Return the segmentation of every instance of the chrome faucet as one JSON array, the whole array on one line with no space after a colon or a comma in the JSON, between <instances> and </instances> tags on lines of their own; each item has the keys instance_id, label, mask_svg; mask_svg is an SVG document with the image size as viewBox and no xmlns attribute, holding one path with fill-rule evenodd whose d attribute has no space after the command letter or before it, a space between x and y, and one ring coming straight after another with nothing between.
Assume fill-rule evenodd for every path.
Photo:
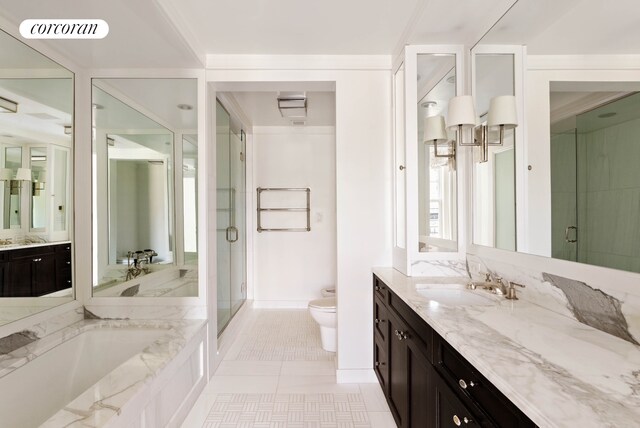
<instances>
[{"instance_id":1,"label":"chrome faucet","mask_svg":"<svg viewBox=\"0 0 640 428\"><path fill-rule=\"evenodd\" d=\"M125 280L127 281L137 277L142 274L148 274L150 271L150 265L154 256L158 254L153 250L147 249L143 251L139 250L134 252L129 250L127 253L127 271Z\"/></svg>"},{"instance_id":2,"label":"chrome faucet","mask_svg":"<svg viewBox=\"0 0 640 428\"><path fill-rule=\"evenodd\" d=\"M508 281L509 286L506 286L501 277L497 276L494 281L490 273L485 273L485 280L477 282L472 281L468 283L467 288L473 290L480 288L497 295L503 296L507 299L512 300L518 300L515 287L516 286L523 288L526 286L514 282Z\"/></svg>"}]
</instances>

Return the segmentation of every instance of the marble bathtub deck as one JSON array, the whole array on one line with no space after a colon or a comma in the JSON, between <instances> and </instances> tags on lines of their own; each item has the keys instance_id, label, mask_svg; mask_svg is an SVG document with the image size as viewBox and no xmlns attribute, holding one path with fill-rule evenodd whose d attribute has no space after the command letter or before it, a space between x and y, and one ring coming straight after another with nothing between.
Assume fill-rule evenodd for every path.
<instances>
[{"instance_id":1,"label":"marble bathtub deck","mask_svg":"<svg viewBox=\"0 0 640 428\"><path fill-rule=\"evenodd\" d=\"M491 296L494 302L486 306L447 306L432 302L415 291L418 284L438 283L437 279L407 277L392 268L377 268L373 271L393 291L455 348L491 382L540 427L609 427L638 426L640 419L640 347L523 299L513 302L500 297ZM473 293L487 293L477 290Z\"/></svg>"},{"instance_id":2,"label":"marble bathtub deck","mask_svg":"<svg viewBox=\"0 0 640 428\"><path fill-rule=\"evenodd\" d=\"M110 329L125 328L135 328L155 330L161 329L167 331L140 353L129 359L87 390L44 423L41 427L103 426L121 412L122 408L166 367L205 324L206 320L173 320L169 321L139 320L84 320L75 323L30 344L7 354L0 355L0 377L3 377L64 342L89 330L106 328Z\"/></svg>"}]
</instances>

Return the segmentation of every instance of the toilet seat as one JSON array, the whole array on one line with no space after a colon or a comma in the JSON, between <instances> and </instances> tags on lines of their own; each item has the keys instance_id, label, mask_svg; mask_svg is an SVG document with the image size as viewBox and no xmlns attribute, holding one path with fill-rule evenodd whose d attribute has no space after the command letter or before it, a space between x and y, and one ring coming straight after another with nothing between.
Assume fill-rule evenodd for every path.
<instances>
[{"instance_id":1,"label":"toilet seat","mask_svg":"<svg viewBox=\"0 0 640 428\"><path fill-rule=\"evenodd\" d=\"M323 298L310 301L308 307L320 312L336 312L336 306L337 302L335 297L326 297L328 298Z\"/></svg>"}]
</instances>

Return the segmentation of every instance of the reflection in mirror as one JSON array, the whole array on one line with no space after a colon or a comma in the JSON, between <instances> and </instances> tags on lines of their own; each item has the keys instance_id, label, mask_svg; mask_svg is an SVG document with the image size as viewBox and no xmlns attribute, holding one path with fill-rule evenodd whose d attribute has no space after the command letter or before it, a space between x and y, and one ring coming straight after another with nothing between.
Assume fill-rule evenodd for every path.
<instances>
[{"instance_id":1,"label":"reflection in mirror","mask_svg":"<svg viewBox=\"0 0 640 428\"><path fill-rule=\"evenodd\" d=\"M637 137L640 132L640 96L637 83L551 82L550 89L551 133L551 183L552 257L640 273L640 228L637 221L640 215L640 169L637 165L640 153Z\"/></svg>"},{"instance_id":2,"label":"reflection in mirror","mask_svg":"<svg viewBox=\"0 0 640 428\"><path fill-rule=\"evenodd\" d=\"M46 227L46 215L47 211L46 206L45 184L46 180L47 161L47 153L46 148L30 148L30 158L32 178L31 193L31 231L42 230Z\"/></svg>"},{"instance_id":3,"label":"reflection in mirror","mask_svg":"<svg viewBox=\"0 0 640 428\"><path fill-rule=\"evenodd\" d=\"M479 147L473 149L473 244L514 251L516 250L515 166L515 129L504 131L503 145L488 145L487 162L480 162L481 155ZM514 95L514 54L495 54L475 53L475 96L481 123L486 124L490 102L493 97L504 95ZM499 129L488 129L489 143L499 142Z\"/></svg>"},{"instance_id":4,"label":"reflection in mirror","mask_svg":"<svg viewBox=\"0 0 640 428\"><path fill-rule=\"evenodd\" d=\"M394 156L395 162L394 171L395 177L394 181L396 184L394 191L395 199L395 247L406 249L406 185L405 162L405 123L404 119L405 103L405 68L403 63L396 72L394 76Z\"/></svg>"},{"instance_id":5,"label":"reflection in mirror","mask_svg":"<svg viewBox=\"0 0 640 428\"><path fill-rule=\"evenodd\" d=\"M46 162L57 147L72 153L72 131L73 117L73 73L0 30L0 96L3 102L0 111L0 197L1 204L0 252L2 256L0 266L0 325L25 317L73 299L71 234L68 228L61 232L53 227L56 211L48 203L54 196L52 188L46 185L47 177L70 176L72 164L51 165ZM68 222L68 207L72 202L71 183L67 182L60 202L65 208L65 222Z\"/></svg>"},{"instance_id":6,"label":"reflection in mirror","mask_svg":"<svg viewBox=\"0 0 640 428\"><path fill-rule=\"evenodd\" d=\"M19 168L22 168L22 147L5 147L5 157L3 173L3 178L4 183L3 190L3 229L19 229L21 218L20 212L21 206L21 186L19 181L15 180L15 176Z\"/></svg>"},{"instance_id":7,"label":"reflection in mirror","mask_svg":"<svg viewBox=\"0 0 640 428\"><path fill-rule=\"evenodd\" d=\"M419 252L457 252L457 192L455 162L455 145L450 143L453 139L444 128L449 100L456 96L456 82L455 55L437 54L417 54L418 139L419 241Z\"/></svg>"},{"instance_id":8,"label":"reflection in mirror","mask_svg":"<svg viewBox=\"0 0 640 428\"><path fill-rule=\"evenodd\" d=\"M197 135L183 135L182 153L183 167L183 207L184 237L184 262L186 265L197 264L198 259L197 254L197 197L198 189L197 170L198 158Z\"/></svg>"},{"instance_id":9,"label":"reflection in mirror","mask_svg":"<svg viewBox=\"0 0 640 428\"><path fill-rule=\"evenodd\" d=\"M195 217L197 188L195 182L197 147L196 83L194 79L94 79L93 90L94 160L93 177L94 233L95 251L93 257L94 296L123 297L197 296L197 268L185 266L196 264ZM175 162L182 159L182 168L175 168ZM177 209L180 205L183 209L178 217Z\"/></svg>"}]
</instances>

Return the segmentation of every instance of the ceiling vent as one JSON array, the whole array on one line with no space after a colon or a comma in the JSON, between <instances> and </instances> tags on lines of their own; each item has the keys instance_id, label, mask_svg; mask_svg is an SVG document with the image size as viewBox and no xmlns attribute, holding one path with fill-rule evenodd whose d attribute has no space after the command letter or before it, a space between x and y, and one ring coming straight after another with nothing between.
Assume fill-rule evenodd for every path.
<instances>
[{"instance_id":1,"label":"ceiling vent","mask_svg":"<svg viewBox=\"0 0 640 428\"><path fill-rule=\"evenodd\" d=\"M282 117L289 118L306 118L307 114L307 100L305 91L301 93L285 92L279 92L277 97L278 107Z\"/></svg>"},{"instance_id":2,"label":"ceiling vent","mask_svg":"<svg viewBox=\"0 0 640 428\"><path fill-rule=\"evenodd\" d=\"M306 120L296 119L292 120L291 121L291 125L296 126L302 126L306 125Z\"/></svg>"}]
</instances>

